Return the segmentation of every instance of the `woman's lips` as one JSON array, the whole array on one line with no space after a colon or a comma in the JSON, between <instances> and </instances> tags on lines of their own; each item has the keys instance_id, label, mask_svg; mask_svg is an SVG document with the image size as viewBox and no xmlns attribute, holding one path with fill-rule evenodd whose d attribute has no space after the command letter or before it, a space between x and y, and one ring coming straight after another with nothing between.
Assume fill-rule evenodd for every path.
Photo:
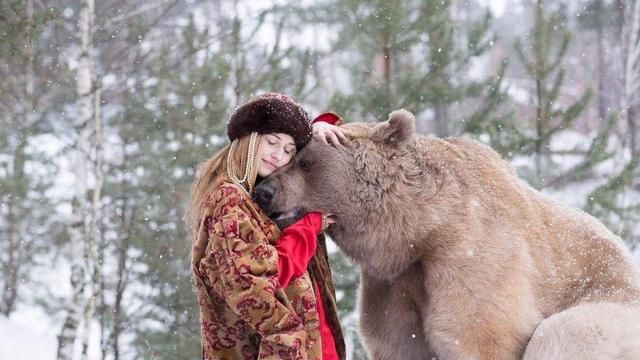
<instances>
[{"instance_id":1,"label":"woman's lips","mask_svg":"<svg viewBox=\"0 0 640 360\"><path fill-rule=\"evenodd\" d=\"M263 159L264 162L269 165L273 168L275 169L276 167L275 165L268 161Z\"/></svg>"}]
</instances>

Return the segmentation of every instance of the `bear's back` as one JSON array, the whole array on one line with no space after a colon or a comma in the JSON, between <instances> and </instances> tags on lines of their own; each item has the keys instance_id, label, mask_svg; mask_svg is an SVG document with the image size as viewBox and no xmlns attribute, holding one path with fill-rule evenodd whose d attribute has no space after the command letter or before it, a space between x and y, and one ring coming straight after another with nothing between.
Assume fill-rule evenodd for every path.
<instances>
[{"instance_id":1,"label":"bear's back","mask_svg":"<svg viewBox=\"0 0 640 360\"><path fill-rule=\"evenodd\" d=\"M561 278L589 278L594 288L600 289L598 296L591 294L592 300L609 298L613 295L607 289L628 288L619 297L629 300L637 300L640 287L640 273L624 243L595 218L581 210L548 197L532 187L517 176L511 165L492 149L475 140L460 138L435 139L420 136L416 138L417 143L442 157L445 166L450 166L455 176L466 184L464 198L472 198L482 202L485 214L480 214L487 223L494 223L502 228L511 227L517 229L511 233L516 234L527 242L533 261L546 268L537 270L547 274L546 279L557 276ZM583 284L563 281L566 287L574 289ZM499 214L501 220L497 224L494 217Z\"/></svg>"},{"instance_id":2,"label":"bear's back","mask_svg":"<svg viewBox=\"0 0 640 360\"><path fill-rule=\"evenodd\" d=\"M475 140L456 137L451 137L443 139L417 135L415 139L415 149L410 149L410 153L422 160L423 166L433 168L437 168L447 173L461 185L460 191L477 197L479 201L489 204L498 202L514 204L531 201L531 190L535 191L519 178L509 163L502 159L500 155L489 147Z\"/></svg>"}]
</instances>

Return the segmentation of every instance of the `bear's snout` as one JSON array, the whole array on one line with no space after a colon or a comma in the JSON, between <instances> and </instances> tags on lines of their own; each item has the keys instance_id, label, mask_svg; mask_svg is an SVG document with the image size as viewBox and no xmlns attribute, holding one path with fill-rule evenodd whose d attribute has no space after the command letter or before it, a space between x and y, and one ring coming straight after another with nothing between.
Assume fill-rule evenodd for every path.
<instances>
[{"instance_id":1,"label":"bear's snout","mask_svg":"<svg viewBox=\"0 0 640 360\"><path fill-rule=\"evenodd\" d=\"M253 195L254 199L262 209L269 213L270 211L270 206L272 201L275 196L276 192L276 187L268 182L263 182L256 187Z\"/></svg>"}]
</instances>

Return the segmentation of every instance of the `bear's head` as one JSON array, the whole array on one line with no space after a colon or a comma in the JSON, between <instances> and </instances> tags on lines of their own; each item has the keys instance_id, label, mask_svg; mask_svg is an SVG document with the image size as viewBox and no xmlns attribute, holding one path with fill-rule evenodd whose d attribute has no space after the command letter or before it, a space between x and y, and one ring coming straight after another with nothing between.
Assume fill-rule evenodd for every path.
<instances>
[{"instance_id":1,"label":"bear's head","mask_svg":"<svg viewBox=\"0 0 640 360\"><path fill-rule=\"evenodd\" d=\"M435 179L425 174L424 161L420 160L415 134L415 118L409 111L399 110L391 113L387 121L377 124L351 123L344 126L353 134L348 146L332 146L315 139L305 146L291 162L262 181L255 189L254 197L262 208L282 228L297 220L306 212L315 211L332 214L336 224L329 225L327 232L343 251L364 267L368 264L377 268L371 271L391 277L409 266L418 256L415 241L422 231L419 211L415 203L435 192Z\"/></svg>"}]
</instances>

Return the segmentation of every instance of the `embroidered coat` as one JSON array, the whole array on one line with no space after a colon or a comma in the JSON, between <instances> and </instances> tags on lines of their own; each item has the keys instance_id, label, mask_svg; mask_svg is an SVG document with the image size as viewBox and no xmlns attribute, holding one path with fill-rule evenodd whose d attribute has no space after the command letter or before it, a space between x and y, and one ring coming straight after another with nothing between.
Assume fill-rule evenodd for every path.
<instances>
[{"instance_id":1,"label":"embroidered coat","mask_svg":"<svg viewBox=\"0 0 640 360\"><path fill-rule=\"evenodd\" d=\"M338 320L333 286L323 238L319 238L316 254L309 263L308 271L302 276L292 280L285 289L280 288L278 281L278 257L274 245L280 234L276 226L259 208L248 195L234 185L223 183L212 195L208 204L209 211L204 220L192 251L192 269L200 309L203 355L204 359L298 359L321 360L322 353L316 299L312 279L316 282L323 299L324 310L333 335L337 351L341 359L345 358L344 344Z\"/></svg>"}]
</instances>

